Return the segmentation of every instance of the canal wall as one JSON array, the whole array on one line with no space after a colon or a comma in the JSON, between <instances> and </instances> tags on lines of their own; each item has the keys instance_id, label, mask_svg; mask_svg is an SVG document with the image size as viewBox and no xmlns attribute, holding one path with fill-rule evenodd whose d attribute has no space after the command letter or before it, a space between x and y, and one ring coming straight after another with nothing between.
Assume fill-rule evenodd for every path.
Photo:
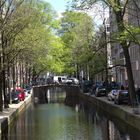
<instances>
[{"instance_id":1,"label":"canal wall","mask_svg":"<svg viewBox=\"0 0 140 140\"><path fill-rule=\"evenodd\" d=\"M63 89L66 93L65 103L68 105L72 105L77 102L78 101L76 101L78 97L79 99L79 95L78 95L80 92L79 86L75 85L53 85L49 84L51 85L37 86L36 85L33 89L33 99L35 104L37 103L42 104L47 103L47 91L52 88L52 89L58 87L56 88L60 88Z\"/></svg>"},{"instance_id":2,"label":"canal wall","mask_svg":"<svg viewBox=\"0 0 140 140\"><path fill-rule=\"evenodd\" d=\"M66 93L65 104L69 106L75 106L79 101L79 97L80 91L79 86L75 85L69 85L71 86L66 86L65 89Z\"/></svg>"},{"instance_id":3,"label":"canal wall","mask_svg":"<svg viewBox=\"0 0 140 140\"><path fill-rule=\"evenodd\" d=\"M21 103L15 104L11 104L10 103L9 108L3 110L3 112L0 112L0 133L1 135L2 131L4 131L4 129L8 128L9 125L12 125L17 118L19 114L27 108L27 107L31 102L32 98L32 94L29 94L31 95L27 95L29 96L24 99L26 100L19 102Z\"/></svg>"},{"instance_id":4,"label":"canal wall","mask_svg":"<svg viewBox=\"0 0 140 140\"><path fill-rule=\"evenodd\" d=\"M88 102L92 103L98 110L102 110L104 111L112 117L117 118L121 120L135 128L139 130L140 130L140 115L138 114L134 114L134 110L131 106L125 105L117 105L113 103L115 102L108 101L106 97L96 97L92 95L86 94L85 94L81 92L79 95L79 97Z\"/></svg>"},{"instance_id":5,"label":"canal wall","mask_svg":"<svg viewBox=\"0 0 140 140\"><path fill-rule=\"evenodd\" d=\"M33 99L34 103L36 103L43 104L47 102L46 97L47 91L49 87L50 86L35 86L33 89Z\"/></svg>"}]
</instances>

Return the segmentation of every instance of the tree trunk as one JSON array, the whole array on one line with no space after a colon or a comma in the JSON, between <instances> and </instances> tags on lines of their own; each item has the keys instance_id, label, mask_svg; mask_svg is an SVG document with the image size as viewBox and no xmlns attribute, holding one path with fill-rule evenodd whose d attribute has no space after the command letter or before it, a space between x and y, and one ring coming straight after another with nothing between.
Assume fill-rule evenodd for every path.
<instances>
[{"instance_id":1,"label":"tree trunk","mask_svg":"<svg viewBox=\"0 0 140 140\"><path fill-rule=\"evenodd\" d=\"M12 77L13 81L12 86L13 86L13 90L15 90L16 86L15 71L15 67L14 62L13 60L12 71Z\"/></svg>"},{"instance_id":2,"label":"tree trunk","mask_svg":"<svg viewBox=\"0 0 140 140\"><path fill-rule=\"evenodd\" d=\"M32 84L35 85L36 85L36 75L37 77L36 72L34 66L33 66L32 79Z\"/></svg>"},{"instance_id":3,"label":"tree trunk","mask_svg":"<svg viewBox=\"0 0 140 140\"><path fill-rule=\"evenodd\" d=\"M127 45L128 44L124 45L123 43L122 47L123 45L123 49L126 63L126 67L128 79L129 91L131 103L132 106L136 106L137 104L136 92L135 91L134 82L132 70L131 62L129 52Z\"/></svg>"},{"instance_id":4,"label":"tree trunk","mask_svg":"<svg viewBox=\"0 0 140 140\"><path fill-rule=\"evenodd\" d=\"M3 98L2 98L2 72L0 72L0 112L2 112L3 111ZM0 67L1 67L1 61L0 61ZM0 69L1 70L1 68ZM1 59L0 59L1 60Z\"/></svg>"},{"instance_id":5,"label":"tree trunk","mask_svg":"<svg viewBox=\"0 0 140 140\"><path fill-rule=\"evenodd\" d=\"M10 67L8 62L7 74L8 74L7 82L8 92L10 96L10 105L12 103L11 96L11 87L10 74Z\"/></svg>"},{"instance_id":6,"label":"tree trunk","mask_svg":"<svg viewBox=\"0 0 140 140\"><path fill-rule=\"evenodd\" d=\"M6 94L6 83L5 85L6 81L5 75L5 71L4 69L2 73L4 74L2 74L3 78L2 77L3 81L2 79L3 83L3 89L4 103L4 108L8 108L9 107L8 104L8 100Z\"/></svg>"},{"instance_id":7,"label":"tree trunk","mask_svg":"<svg viewBox=\"0 0 140 140\"><path fill-rule=\"evenodd\" d=\"M0 52L0 111L3 111L3 104L2 91L2 52ZM2 5L2 1L0 1L0 19L2 19L2 13L3 9L1 5ZM2 51L2 37L1 28L0 31L0 48ZM0 27L4 27L2 25L2 22L0 22Z\"/></svg>"},{"instance_id":8,"label":"tree trunk","mask_svg":"<svg viewBox=\"0 0 140 140\"><path fill-rule=\"evenodd\" d=\"M121 46L122 46L125 58L126 64L127 75L128 77L129 91L131 103L132 106L136 106L137 104L136 94L135 89L133 76L131 62L128 47L129 49L129 45L127 45L127 41L125 40L124 40L120 42ZM125 16L121 8L117 10L114 9L114 11L116 18L116 22L118 29L118 33L123 33L125 30L124 22L124 18L123 17ZM116 0L116 2L115 2L118 7L121 7L121 3L120 0Z\"/></svg>"},{"instance_id":9,"label":"tree trunk","mask_svg":"<svg viewBox=\"0 0 140 140\"><path fill-rule=\"evenodd\" d=\"M29 68L29 73L28 71L29 75L28 80L28 84L32 83L31 82L31 68Z\"/></svg>"},{"instance_id":10,"label":"tree trunk","mask_svg":"<svg viewBox=\"0 0 140 140\"><path fill-rule=\"evenodd\" d=\"M3 105L2 92L2 79L0 79L0 112L4 111L3 110Z\"/></svg>"}]
</instances>

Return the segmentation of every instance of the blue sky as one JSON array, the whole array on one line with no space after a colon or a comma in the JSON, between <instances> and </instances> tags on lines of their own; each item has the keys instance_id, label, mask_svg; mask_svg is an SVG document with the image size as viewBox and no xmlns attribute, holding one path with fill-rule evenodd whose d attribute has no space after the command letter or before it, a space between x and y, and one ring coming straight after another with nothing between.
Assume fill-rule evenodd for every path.
<instances>
[{"instance_id":1,"label":"blue sky","mask_svg":"<svg viewBox=\"0 0 140 140\"><path fill-rule=\"evenodd\" d=\"M66 7L67 0L43 0L50 3L55 10L59 13L65 11Z\"/></svg>"}]
</instances>

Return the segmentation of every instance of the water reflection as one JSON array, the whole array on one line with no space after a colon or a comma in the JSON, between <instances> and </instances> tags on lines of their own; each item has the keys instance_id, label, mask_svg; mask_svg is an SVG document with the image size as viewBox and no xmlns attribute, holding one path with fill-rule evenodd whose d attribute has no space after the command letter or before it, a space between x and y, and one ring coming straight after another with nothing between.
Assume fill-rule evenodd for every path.
<instances>
[{"instance_id":1,"label":"water reflection","mask_svg":"<svg viewBox=\"0 0 140 140\"><path fill-rule=\"evenodd\" d=\"M80 106L81 104L81 111L84 112L85 115L88 121L89 120L93 124L98 131L100 131L100 133L102 136L101 140L140 140L140 131L134 128L129 125L126 124L120 120L117 119L110 116L109 115L90 104L86 102L81 101Z\"/></svg>"},{"instance_id":2,"label":"water reflection","mask_svg":"<svg viewBox=\"0 0 140 140\"><path fill-rule=\"evenodd\" d=\"M48 89L46 97L48 101L48 103L55 103L58 102L56 103L60 102L64 102L64 100L66 97L66 92L62 89L58 87L56 87Z\"/></svg>"},{"instance_id":3,"label":"water reflection","mask_svg":"<svg viewBox=\"0 0 140 140\"><path fill-rule=\"evenodd\" d=\"M15 124L7 129L6 129L5 133L2 134L1 140L140 140L140 138L139 131L125 124L119 120L112 118L100 110L99 110L92 105L82 100L76 104L74 100L74 105L71 107L65 105L64 103L66 95L67 94L63 91L58 89L52 89L47 92L48 104L41 104L37 106L32 105L23 113L20 116Z\"/></svg>"}]
</instances>

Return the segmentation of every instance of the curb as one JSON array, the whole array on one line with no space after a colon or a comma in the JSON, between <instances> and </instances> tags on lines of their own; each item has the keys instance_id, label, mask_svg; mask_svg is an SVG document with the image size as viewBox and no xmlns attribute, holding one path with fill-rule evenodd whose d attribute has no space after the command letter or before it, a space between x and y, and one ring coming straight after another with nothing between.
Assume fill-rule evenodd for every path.
<instances>
[{"instance_id":1,"label":"curb","mask_svg":"<svg viewBox=\"0 0 140 140\"><path fill-rule=\"evenodd\" d=\"M3 110L3 112L0 112L0 134L2 134L2 131L5 129L14 122L20 113L25 110L27 106L31 103L32 95L33 94L29 94L28 97L26 97L24 101L22 101L17 104L9 104L9 108Z\"/></svg>"}]
</instances>

